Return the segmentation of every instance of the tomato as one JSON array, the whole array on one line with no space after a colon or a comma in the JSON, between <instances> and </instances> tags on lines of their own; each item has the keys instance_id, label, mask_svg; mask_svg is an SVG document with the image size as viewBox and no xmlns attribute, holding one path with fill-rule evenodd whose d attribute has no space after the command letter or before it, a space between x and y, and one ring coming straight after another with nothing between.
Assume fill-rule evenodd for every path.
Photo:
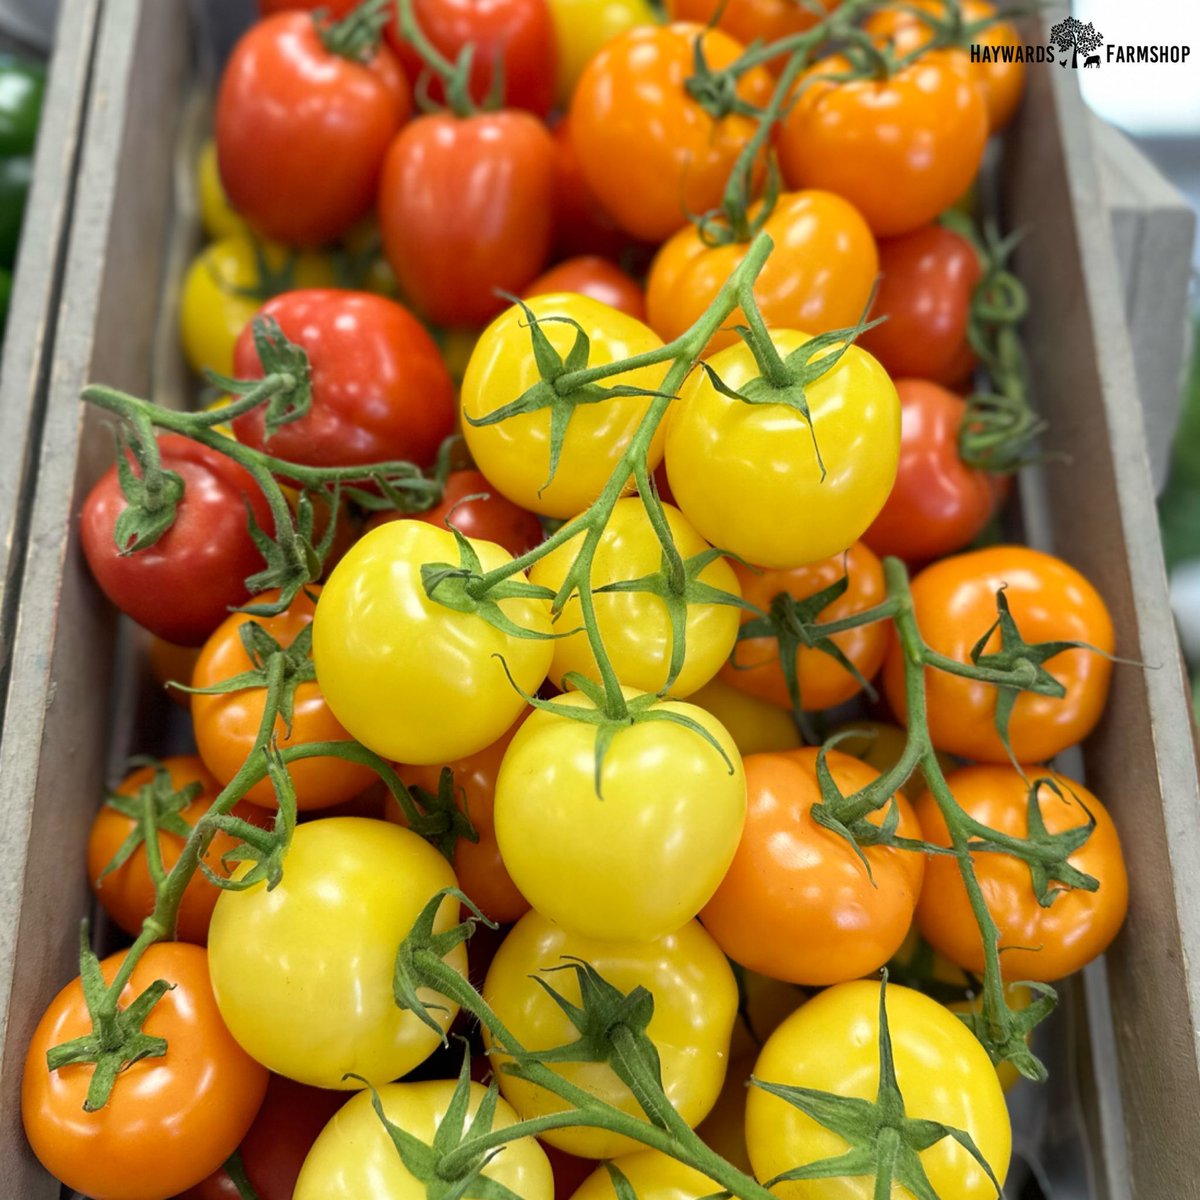
<instances>
[{"instance_id":1,"label":"tomato","mask_svg":"<svg viewBox=\"0 0 1200 1200\"><path fill-rule=\"evenodd\" d=\"M135 827L135 820L107 802L98 812L92 824L87 851L89 880L98 899L117 924L133 937L141 933L142 923L154 910L157 895L148 863L145 841L140 842L125 863L101 877ZM132 771L116 789L117 796L133 798L154 807L158 815L158 853L164 873L169 872L179 859L185 837L171 828L172 818L190 829L208 811L221 788L197 755L182 755L165 758L161 764L165 776L156 788L156 768L150 764ZM180 903L175 934L179 940L203 944L219 890L199 870L189 882ZM207 866L217 874L227 874L220 863L223 854L238 844L234 838L217 830L203 858ZM194 783L199 785L198 795L176 809L171 796ZM251 820L245 806L237 815Z\"/></svg>"},{"instance_id":2,"label":"tomato","mask_svg":"<svg viewBox=\"0 0 1200 1200\"><path fill-rule=\"evenodd\" d=\"M538 690L549 668L553 645L544 638L521 638L500 631L474 612L459 612L427 596L421 575L423 564L458 564L459 551L450 532L419 521L397 521L373 530L358 542L335 568L322 594L314 625L314 655L319 683L333 711L357 739L388 758L412 764L442 764L485 749L514 724L526 704L505 673L527 694ZM551 633L548 601L518 598L496 601L504 615L521 627L543 635ZM493 543L471 542L485 572L509 563L511 557Z\"/></svg>"},{"instance_id":3,"label":"tomato","mask_svg":"<svg viewBox=\"0 0 1200 1200\"><path fill-rule=\"evenodd\" d=\"M453 783L460 807L468 816L479 837L478 843L459 839L452 862L460 887L488 918L498 923L511 923L523 915L530 906L511 879L501 857L497 841L494 820L495 789L501 763L514 731L510 731L491 745L473 754L446 764L453 774ZM437 795L442 765L401 766L400 773L407 784ZM395 801L389 801L385 813L388 820L405 824L401 811Z\"/></svg>"},{"instance_id":4,"label":"tomato","mask_svg":"<svg viewBox=\"0 0 1200 1200\"><path fill-rule=\"evenodd\" d=\"M850 203L831 192L811 191L782 194L763 228L776 244L754 284L754 295L765 323L772 328L802 328L815 334L855 325L865 312L880 268L874 238L865 221ZM696 225L689 225L675 234L656 255L647 284L648 323L668 342L685 333L703 314L731 274L744 259L749 243L735 242L714 248L705 244ZM739 342L735 327L746 323L738 307L709 342L706 354Z\"/></svg>"},{"instance_id":5,"label":"tomato","mask_svg":"<svg viewBox=\"0 0 1200 1200\"><path fill-rule=\"evenodd\" d=\"M647 0L549 0L557 47L557 69L555 93L556 106L564 109L568 107L577 81L593 57L619 35L636 26L652 24L657 20L656 11Z\"/></svg>"},{"instance_id":6,"label":"tomato","mask_svg":"<svg viewBox=\"0 0 1200 1200\"><path fill-rule=\"evenodd\" d=\"M422 1200L429 1194L426 1183L411 1175L373 1106L371 1094L363 1093L348 1101L323 1131L305 1161L293 1200L364 1200L368 1197L392 1200ZM379 1088L379 1100L388 1119L408 1134L431 1146L438 1128L446 1118L457 1086L451 1080L390 1084ZM506 1143L483 1170L483 1177L508 1190L489 1194L518 1196L525 1200L554 1200L553 1177L547 1156L533 1137L521 1137ZM489 1124L476 1131L472 1128L487 1090L473 1081L466 1116L472 1133L505 1128L517 1122L517 1113L502 1099L497 1102ZM470 1188L464 1195L481 1194Z\"/></svg>"},{"instance_id":7,"label":"tomato","mask_svg":"<svg viewBox=\"0 0 1200 1200\"><path fill-rule=\"evenodd\" d=\"M886 1006L897 1080L908 1118L936 1121L968 1133L999 1181L1005 1180L1011 1149L1011 1130L1002 1092L986 1052L962 1022L935 1001L907 988L894 985L887 987ZM830 988L807 1003L777 1029L763 1049L753 1073L758 1080L874 1101L879 1082L879 984L862 980ZM758 1179L766 1180L795 1167L845 1153L848 1143L782 1099L753 1086L748 1097L746 1123L749 1152ZM952 1138L943 1138L919 1155L934 1194L955 1200L995 1200L996 1189L971 1154ZM876 1195L874 1178L863 1176L778 1184L771 1190L782 1200L867 1200Z\"/></svg>"},{"instance_id":8,"label":"tomato","mask_svg":"<svg viewBox=\"0 0 1200 1200\"><path fill-rule=\"evenodd\" d=\"M738 1053L737 1047L743 1023L739 1022L735 1029L730 1063L721 1093L709 1114L697 1128L697 1133L708 1146L744 1173L752 1174L745 1138L745 1110L753 1067L760 1046L755 1042L752 1053Z\"/></svg>"},{"instance_id":9,"label":"tomato","mask_svg":"<svg viewBox=\"0 0 1200 1200\"><path fill-rule=\"evenodd\" d=\"M519 507L498 493L482 473L472 468L449 473L441 502L425 512L411 514L413 518L444 529L448 523L469 538L494 542L515 557L527 552L543 540L542 526L535 515ZM367 522L368 530L393 521L407 518L408 514L387 511L374 514Z\"/></svg>"},{"instance_id":10,"label":"tomato","mask_svg":"<svg viewBox=\"0 0 1200 1200\"><path fill-rule=\"evenodd\" d=\"M799 984L822 986L858 978L882 967L902 943L910 927L920 891L924 865L922 855L887 847L864 848L870 874L850 842L815 822L810 809L822 799L816 776L817 748L808 748L783 755L751 755L745 762L748 798L746 825L734 861L700 918L728 956L754 971ZM878 777L878 772L850 756L831 750L825 757L834 781L845 796L861 789ZM919 838L920 828L906 798L896 795L900 837ZM886 813L883 809L867 819L881 825Z\"/></svg>"},{"instance_id":11,"label":"tomato","mask_svg":"<svg viewBox=\"0 0 1200 1200\"><path fill-rule=\"evenodd\" d=\"M861 760L881 774L885 773L897 764L903 756L907 740L907 730L889 723L858 718L848 721L830 731L830 735L842 735L837 742L837 750ZM901 788L907 798L914 801L926 788L923 770L918 766ZM937 758L944 775L953 770L957 764L955 760L938 751Z\"/></svg>"},{"instance_id":12,"label":"tomato","mask_svg":"<svg viewBox=\"0 0 1200 1200\"><path fill-rule=\"evenodd\" d=\"M639 1200L700 1200L713 1195L716 1185L704 1174L659 1151L648 1150L615 1159L612 1165L618 1169L632 1187ZM571 1200L615 1200L617 1194L608 1167L603 1165L596 1169L582 1186L573 1193Z\"/></svg>"},{"instance_id":13,"label":"tomato","mask_svg":"<svg viewBox=\"0 0 1200 1200\"><path fill-rule=\"evenodd\" d=\"M49 1072L45 1056L51 1048L93 1031L79 978L70 983L51 1002L33 1034L25 1061L21 1100L23 1124L32 1149L47 1170L69 1188L85 1192L95 1200L159 1200L189 1188L211 1174L229 1157L254 1119L267 1085L267 1071L241 1049L224 1025L215 1003L204 949L181 943L152 944L138 963L120 999L128 1005L158 978L174 984L152 1009L142 1028L147 1035L167 1039L166 1054L134 1062L118 1078L106 1106L92 1114L82 1110L95 1067L81 1062ZM113 981L126 955L120 951L99 964L106 983Z\"/></svg>"},{"instance_id":14,"label":"tomato","mask_svg":"<svg viewBox=\"0 0 1200 1200\"><path fill-rule=\"evenodd\" d=\"M402 69L387 47L379 46L365 61L328 50L317 22L308 13L284 13L264 18L241 37L228 60L219 86L215 117L215 136L221 179L232 205L262 234L289 244L317 246L338 238L371 210L386 150L395 133L411 114L412 98Z\"/></svg>"},{"instance_id":15,"label":"tomato","mask_svg":"<svg viewBox=\"0 0 1200 1200\"><path fill-rule=\"evenodd\" d=\"M867 354L852 345L838 363L805 388L812 425L785 404L748 404L721 394L704 372L692 372L671 412L667 430L665 460L671 489L684 515L710 543L763 567L788 568L815 562L846 550L866 529L882 507L895 479L900 437L900 408L895 389L882 368ZM743 343L715 354L709 363L728 387L738 389L759 378L759 369L749 348ZM784 358L810 340L805 333L774 329L771 339ZM814 432L827 473L823 480L814 447Z\"/></svg>"},{"instance_id":16,"label":"tomato","mask_svg":"<svg viewBox=\"0 0 1200 1200\"><path fill-rule=\"evenodd\" d=\"M196 184L202 225L208 238L214 240L247 235L250 230L244 219L231 207L221 182L217 160L215 141L210 137L203 143L196 165Z\"/></svg>"},{"instance_id":17,"label":"tomato","mask_svg":"<svg viewBox=\"0 0 1200 1200\"><path fill-rule=\"evenodd\" d=\"M566 258L582 255L601 255L616 259L630 244L630 237L621 230L600 203L583 177L577 153L571 139L569 118L565 115L552 130L555 148L553 201L554 247L555 257Z\"/></svg>"},{"instance_id":18,"label":"tomato","mask_svg":"<svg viewBox=\"0 0 1200 1200\"><path fill-rule=\"evenodd\" d=\"M229 783L249 758L262 722L266 700L266 685L211 695L193 694L191 707L197 748L206 766L223 785ZM198 688L209 687L251 670L254 665L242 641L241 630L252 619L285 650L313 622L314 604L307 592L320 595L318 586L300 592L283 613L272 617L254 617L242 612L232 614L208 639L197 662L191 685ZM349 800L372 784L377 776L370 768L338 758L315 757L291 762L288 768L295 790L297 807L302 810L319 808ZM280 748L325 741L346 741L349 736L332 712L317 681L309 680L296 685L290 729L280 714L276 716L275 735ZM245 800L272 808L277 801L270 777L261 779L245 793ZM266 600L278 593L265 593Z\"/></svg>"},{"instance_id":19,"label":"tomato","mask_svg":"<svg viewBox=\"0 0 1200 1200\"><path fill-rule=\"evenodd\" d=\"M1102 715L1112 670L1113 624L1103 599L1080 573L1060 559L1024 546L997 546L951 557L924 569L912 582L913 611L923 638L931 649L967 664L972 648L996 620L996 592L1003 586L1011 614L1027 645L1064 640L1085 642L1099 650L1070 649L1046 661L1045 669L1066 688L1062 698L1019 692L1008 723L1009 741L1016 761L1043 762L1086 737ZM926 668L927 717L930 736L939 749L983 762L1007 763L1010 757L993 724L998 689L989 684ZM884 668L883 685L892 710L904 721L906 710L902 648L897 641L891 648ZM986 654L995 653L1001 645L998 631L983 648Z\"/></svg>"},{"instance_id":20,"label":"tomato","mask_svg":"<svg viewBox=\"0 0 1200 1200\"><path fill-rule=\"evenodd\" d=\"M581 256L560 263L546 271L523 290L525 298L554 293L577 293L591 298L625 313L638 320L645 321L645 298L641 288L631 277L609 260L598 256Z\"/></svg>"},{"instance_id":21,"label":"tomato","mask_svg":"<svg viewBox=\"0 0 1200 1200\"><path fill-rule=\"evenodd\" d=\"M969 186L979 167L988 133L987 107L960 54L934 50L882 80L866 79L838 83L821 77L847 70L848 62L839 55L815 63L800 80L798 98L778 133L777 148L784 178L790 188L823 188L846 197L862 214L878 237L906 233L924 225L954 203Z\"/></svg>"},{"instance_id":22,"label":"tomato","mask_svg":"<svg viewBox=\"0 0 1200 1200\"><path fill-rule=\"evenodd\" d=\"M628 591L593 595L600 637L621 683L642 691L658 692L665 688L674 646L671 618L664 598L648 591ZM663 570L663 550L640 497L630 497L617 501L594 554L591 572L593 594L609 584L640 580ZM715 675L735 644L740 610L731 604L687 602L682 666L669 691L674 697L688 696ZM555 641L550 679L561 687L567 674L575 671L599 683L602 679L583 624L580 602L576 594L565 605L555 624L563 631L580 630ZM529 573L531 582L558 592L581 548L585 535L581 533L536 562ZM711 550L673 505L662 506L676 548L684 563ZM742 593L730 563L718 556L694 577L699 583L737 597Z\"/></svg>"},{"instance_id":23,"label":"tomato","mask_svg":"<svg viewBox=\"0 0 1200 1200\"><path fill-rule=\"evenodd\" d=\"M646 1032L659 1053L663 1087L669 1101L691 1127L698 1123L712 1107L724 1080L731 1032L737 1012L737 988L731 969L715 943L696 922L688 922L672 934L650 942L599 941L567 931L536 910L524 916L504 940L487 975L482 995L518 1041L530 1050L546 1050L572 1041L578 1034L567 1015L537 981L538 976L573 1004L580 1003L579 981L573 969L557 970L571 957L589 962L603 979L625 994L640 986L651 993L655 1007ZM606 1063L555 1063L555 1073L632 1115L643 1115L633 1094ZM609 1157L638 1149L633 1140L606 1130L572 1127L543 1134L545 1142L587 1158ZM501 1091L523 1118L564 1110L566 1104L538 1086L516 1078L502 1069L508 1058L492 1048L489 1052Z\"/></svg>"},{"instance_id":24,"label":"tomato","mask_svg":"<svg viewBox=\"0 0 1200 1200\"><path fill-rule=\"evenodd\" d=\"M1102 802L1078 782L1037 766L1023 767L1025 779L1011 765L966 767L946 780L953 796L970 817L1004 834L1022 838L1028 835L1028 788L1043 777L1058 785L1061 795L1048 786L1038 787L1038 805L1049 834L1057 834L1096 822L1084 845L1067 859L1070 865L1100 881L1098 891L1060 890L1048 907L1040 905L1026 863L1002 852L973 854L977 878L1000 935L1000 967L1006 979L1051 982L1077 971L1105 950L1122 925L1128 904L1128 885L1120 842L1115 825ZM955 858L932 855L916 916L923 937L952 961L978 975L984 964L982 944ZM925 793L916 803L923 837L934 845L951 845L947 824L932 793Z\"/></svg>"},{"instance_id":25,"label":"tomato","mask_svg":"<svg viewBox=\"0 0 1200 1200\"><path fill-rule=\"evenodd\" d=\"M963 462L959 455L958 435L968 407L961 397L939 385L922 380L902 379L895 383L901 406L901 449L896 482L879 515L862 538L879 555L894 555L918 564L959 551L981 533L991 519L998 497L988 474Z\"/></svg>"},{"instance_id":26,"label":"tomato","mask_svg":"<svg viewBox=\"0 0 1200 1200\"><path fill-rule=\"evenodd\" d=\"M244 580L263 567L263 559L247 528L247 508L267 533L274 529L270 508L253 477L230 458L179 435L163 435L157 439L162 468L177 475L184 485L172 525L150 546L122 555L114 540L115 525L127 506L115 465L106 472L87 495L80 518L82 547L93 575L106 596L126 614L153 633L177 644L199 645L225 617L229 609L249 599ZM131 451L125 451L131 464L136 464Z\"/></svg>"},{"instance_id":27,"label":"tomato","mask_svg":"<svg viewBox=\"0 0 1200 1200\"><path fill-rule=\"evenodd\" d=\"M199 647L180 646L157 636L152 636L147 656L150 671L156 683L163 687L169 700L185 709L190 709L191 695L177 687L168 686L172 683L190 685L195 663L199 653Z\"/></svg>"},{"instance_id":28,"label":"tomato","mask_svg":"<svg viewBox=\"0 0 1200 1200\"><path fill-rule=\"evenodd\" d=\"M577 84L570 107L571 136L585 183L624 231L644 240L659 242L687 224L690 213L703 213L718 206L738 155L755 133L754 120L736 113L716 122L684 89L693 72L697 37L710 69L721 70L741 54L743 46L725 33L685 22L665 26L637 26L608 43L587 65ZM768 103L774 87L769 72L755 67L739 78L736 91L741 100L760 107Z\"/></svg>"},{"instance_id":29,"label":"tomato","mask_svg":"<svg viewBox=\"0 0 1200 1200\"><path fill-rule=\"evenodd\" d=\"M336 277L330 257L313 252L296 252L277 244L257 242L250 237L234 235L213 243L196 256L185 274L180 297L180 332L184 355L198 374L210 370L229 377L234 372L234 348L240 334L270 295L303 287L332 287Z\"/></svg>"},{"instance_id":30,"label":"tomato","mask_svg":"<svg viewBox=\"0 0 1200 1200\"><path fill-rule=\"evenodd\" d=\"M811 28L818 19L810 6L790 0L729 0L725 3L715 0L668 0L667 10L672 20L684 20L706 25L712 23L745 45L757 40L767 44ZM841 0L820 0L822 8L830 12L837 7ZM772 62L773 67L786 63L786 55Z\"/></svg>"},{"instance_id":31,"label":"tomato","mask_svg":"<svg viewBox=\"0 0 1200 1200\"><path fill-rule=\"evenodd\" d=\"M379 1085L416 1068L440 1044L437 1036L413 1013L398 1008L391 984L397 950L428 901L442 889L456 886L453 870L441 855L416 834L381 820L336 817L298 825L283 864L283 880L270 892L263 881L245 891L224 891L213 915L208 946L213 985L222 1016L239 1043L271 1070L315 1087L353 1090L363 1085L342 1076L353 1071ZM449 896L438 910L435 933L455 925L459 906ZM446 1029L458 1007L440 997L443 1007L432 1012ZM466 972L466 951L460 945L446 958L457 971Z\"/></svg>"},{"instance_id":32,"label":"tomato","mask_svg":"<svg viewBox=\"0 0 1200 1200\"><path fill-rule=\"evenodd\" d=\"M496 787L495 824L502 857L514 881L536 910L575 933L604 940L651 940L675 931L692 918L715 891L736 850L745 816L745 783L740 757L729 735L708 712L684 703L664 701L656 709L694 720L721 746L721 752L697 731L660 719L617 730L604 756L598 796L595 777L597 726L546 710L534 712L519 729L504 758ZM557 702L568 707L593 707L585 695L572 691Z\"/></svg>"},{"instance_id":33,"label":"tomato","mask_svg":"<svg viewBox=\"0 0 1200 1200\"><path fill-rule=\"evenodd\" d=\"M259 13L264 17L280 12L291 11L310 11L325 10L332 18L341 18L358 6L361 0L258 0Z\"/></svg>"},{"instance_id":34,"label":"tomato","mask_svg":"<svg viewBox=\"0 0 1200 1200\"><path fill-rule=\"evenodd\" d=\"M584 510L602 492L652 402L649 396L616 397L576 407L570 416L555 473L550 481L551 417L549 408L520 414L488 426L474 423L513 401L542 379L533 353L528 321L521 307L513 306L500 315L482 334L470 359L462 388L464 435L474 461L496 488L516 504L546 516L571 518ZM578 332L560 317L577 322L590 339L589 366L603 365L661 348L661 340L644 324L588 297L562 293L533 299L527 306L542 322L539 327L559 355L566 359ZM631 386L657 390L668 369L666 363L614 375L601 386ZM656 432L646 457L652 469L662 456L662 434Z\"/></svg>"},{"instance_id":35,"label":"tomato","mask_svg":"<svg viewBox=\"0 0 1200 1200\"><path fill-rule=\"evenodd\" d=\"M765 702L734 687L718 676L688 697L689 702L708 711L726 728L742 755L798 748L801 743L799 734L789 713L781 712L777 706Z\"/></svg>"},{"instance_id":36,"label":"tomato","mask_svg":"<svg viewBox=\"0 0 1200 1200\"><path fill-rule=\"evenodd\" d=\"M760 571L737 564L733 566L746 601L769 613L774 597L785 594L801 602L845 579L848 589L820 612L819 621L835 621L872 608L887 599L882 564L862 542L854 542L845 553L797 569ZM743 691L790 710L792 705L779 656L779 642L772 636L737 641L728 663L721 669L722 680ZM797 683L803 708L812 711L833 707L858 694L862 686L832 655L814 647L800 646L795 653ZM836 634L831 640L867 680L871 680L883 664L889 642L889 624L881 621ZM754 619L754 614L744 610L741 615L742 624Z\"/></svg>"},{"instance_id":37,"label":"tomato","mask_svg":"<svg viewBox=\"0 0 1200 1200\"><path fill-rule=\"evenodd\" d=\"M978 360L967 338L973 294L984 273L977 252L964 237L938 224L930 224L904 235L881 240L879 250L881 278L871 317L887 316L885 322L863 332L858 343L877 358L894 378L916 378L955 388L967 382Z\"/></svg>"},{"instance_id":38,"label":"tomato","mask_svg":"<svg viewBox=\"0 0 1200 1200\"><path fill-rule=\"evenodd\" d=\"M412 13L421 32L446 59L454 63L465 48L474 47L469 92L474 103L482 105L490 99L498 70L504 86L500 98L503 107L525 110L545 118L553 103L557 52L553 20L546 0L412 0ZM440 79L429 71L423 59L401 35L398 18L394 15L387 29L387 37L412 81L426 76L429 97L435 105L445 101L445 93Z\"/></svg>"},{"instance_id":39,"label":"tomato","mask_svg":"<svg viewBox=\"0 0 1200 1200\"><path fill-rule=\"evenodd\" d=\"M399 459L426 466L432 463L443 440L453 432L455 420L453 383L432 338L408 310L396 302L370 293L323 289L288 292L265 303L260 314L277 322L285 337L302 348L308 355L312 405L306 416L280 426L268 439L264 429L265 411L261 406L233 420L237 440L287 460L318 466L347 466ZM235 349L235 375L245 379L260 379L264 373L255 343L252 326L242 330Z\"/></svg>"},{"instance_id":40,"label":"tomato","mask_svg":"<svg viewBox=\"0 0 1200 1200\"><path fill-rule=\"evenodd\" d=\"M550 250L555 149L543 124L528 113L508 110L460 118L445 113L420 117L403 130L389 149L379 191L379 217L385 252L403 293L425 317L437 324L479 326L504 308L507 302L497 292L518 293L543 270Z\"/></svg>"}]
</instances>

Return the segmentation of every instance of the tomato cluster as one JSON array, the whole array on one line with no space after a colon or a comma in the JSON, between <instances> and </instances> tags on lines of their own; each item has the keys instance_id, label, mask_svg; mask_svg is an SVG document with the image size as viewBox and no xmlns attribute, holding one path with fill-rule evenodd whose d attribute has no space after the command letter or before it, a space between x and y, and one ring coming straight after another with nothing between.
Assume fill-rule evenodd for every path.
<instances>
[{"instance_id":1,"label":"tomato cluster","mask_svg":"<svg viewBox=\"0 0 1200 1200\"><path fill-rule=\"evenodd\" d=\"M151 661L197 751L136 765L99 808L88 846L95 897L134 943L100 963L84 943L80 976L50 1003L28 1050L22 1109L32 1148L52 1173L95 1199L393 1200L423 1194L580 1200L869 1196L900 1189L957 1200L994 1195L1008 1167L1011 1137L997 1063L1037 1074L1024 1036L1051 1004L1039 987L1083 967L1118 934L1129 892L1116 827L1101 799L1048 764L1102 719L1116 635L1101 596L1068 562L1000 539L994 520L1008 486L971 447L991 429L970 390L1002 336L978 311L1004 267L986 244L937 219L970 191L988 138L1013 116L1021 68L976 70L961 47L963 29L1000 42L1016 34L983 0L838 5L673 0L664 23L640 0L267 0L226 63L196 180L208 244L182 281L182 352L218 391L184 415L96 386L87 395L127 420L117 465L96 484L82 511L82 549L104 594L155 637ZM850 1149L845 1179L818 1166Z\"/></svg>"}]
</instances>

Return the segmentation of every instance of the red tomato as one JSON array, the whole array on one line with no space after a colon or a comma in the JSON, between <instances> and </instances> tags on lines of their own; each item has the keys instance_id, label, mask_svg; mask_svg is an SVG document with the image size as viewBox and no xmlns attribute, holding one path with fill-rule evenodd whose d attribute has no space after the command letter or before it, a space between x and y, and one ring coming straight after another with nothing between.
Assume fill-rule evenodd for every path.
<instances>
[{"instance_id":1,"label":"red tomato","mask_svg":"<svg viewBox=\"0 0 1200 1200\"><path fill-rule=\"evenodd\" d=\"M470 538L495 542L516 558L543 541L543 532L538 518L500 494L480 471L470 469L452 472L447 479L442 501L433 508L412 517L443 528L449 524ZM392 511L374 514L367 522L367 531L394 520L405 519L407 515ZM464 501L467 496L483 497Z\"/></svg>"},{"instance_id":2,"label":"red tomato","mask_svg":"<svg viewBox=\"0 0 1200 1200\"><path fill-rule=\"evenodd\" d=\"M568 292L586 295L621 311L639 320L645 320L645 297L640 286L627 274L609 260L598 256L583 256L562 262L545 272L526 288L523 294L525 298L552 293Z\"/></svg>"},{"instance_id":3,"label":"red tomato","mask_svg":"<svg viewBox=\"0 0 1200 1200\"><path fill-rule=\"evenodd\" d=\"M542 123L526 113L511 110L460 118L447 114L424 116L411 123L395 140L387 156L379 196L379 218L386 254L404 293L426 317L438 324L479 326L509 304L495 292L519 293L543 269L550 249L555 145Z\"/></svg>"},{"instance_id":4,"label":"red tomato","mask_svg":"<svg viewBox=\"0 0 1200 1200\"><path fill-rule=\"evenodd\" d=\"M418 321L399 303L373 294L326 289L311 289L285 293L268 301L259 312L276 320L286 337L303 348L309 356L312 406L307 416L283 425L267 440L262 406L234 420L238 440L284 459L317 466L358 465L398 459L424 466L433 462L442 440L453 432L455 417L454 386L434 341ZM238 377L253 380L263 375L251 325L239 337L233 356Z\"/></svg>"},{"instance_id":5,"label":"red tomato","mask_svg":"<svg viewBox=\"0 0 1200 1200\"><path fill-rule=\"evenodd\" d=\"M217 100L215 136L221 180L232 206L265 236L292 245L318 245L337 239L371 210L387 145L411 113L411 98L404 74L391 52L382 45L366 64L328 51L313 16L302 12L273 15L252 26L236 45L223 74Z\"/></svg>"},{"instance_id":6,"label":"red tomato","mask_svg":"<svg viewBox=\"0 0 1200 1200\"><path fill-rule=\"evenodd\" d=\"M179 475L185 487L172 526L150 547L122 556L114 543L115 522L127 506L114 466L98 481L85 500L81 517L81 541L88 564L102 590L117 607L155 634L171 642L188 646L199 645L233 608L250 599L243 580L263 568L264 562L247 529L247 504L261 528L271 534L274 528L270 508L253 477L234 461L183 436L166 435L157 439L163 468Z\"/></svg>"},{"instance_id":7,"label":"red tomato","mask_svg":"<svg viewBox=\"0 0 1200 1200\"><path fill-rule=\"evenodd\" d=\"M449 61L454 62L467 45L474 47L470 86L471 100L482 105L489 99L497 63L503 73L502 105L546 117L554 99L557 52L552 19L546 0L412 0L413 16L424 35ZM420 56L400 35L398 16L394 16L386 31L388 40L400 58L410 80L416 81L428 73L429 94L433 103L444 103L445 95L441 81L428 70Z\"/></svg>"},{"instance_id":8,"label":"red tomato","mask_svg":"<svg viewBox=\"0 0 1200 1200\"><path fill-rule=\"evenodd\" d=\"M555 148L554 190L554 247L556 256L564 258L593 254L616 259L630 243L630 238L605 210L589 187L581 172L578 156L571 140L569 118L564 116L553 129Z\"/></svg>"},{"instance_id":9,"label":"red tomato","mask_svg":"<svg viewBox=\"0 0 1200 1200\"><path fill-rule=\"evenodd\" d=\"M969 378L978 360L967 338L973 294L984 273L978 255L967 239L935 223L901 236L882 240L879 245L881 279L871 317L887 316L887 321L862 333L857 343L874 355L894 378L919 378L957 388Z\"/></svg>"},{"instance_id":10,"label":"red tomato","mask_svg":"<svg viewBox=\"0 0 1200 1200\"><path fill-rule=\"evenodd\" d=\"M916 379L896 380L902 419L900 457L896 481L885 505L862 539L880 556L893 555L918 564L962 550L985 528L997 504L997 492L988 473L966 465L958 454L958 434L967 408L963 398L936 384Z\"/></svg>"}]
</instances>

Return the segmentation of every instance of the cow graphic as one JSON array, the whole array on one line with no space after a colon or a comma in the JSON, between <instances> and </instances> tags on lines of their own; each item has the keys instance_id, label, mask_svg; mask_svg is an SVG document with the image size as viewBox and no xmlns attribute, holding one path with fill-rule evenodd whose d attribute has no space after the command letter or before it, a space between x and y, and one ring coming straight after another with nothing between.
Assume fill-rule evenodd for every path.
<instances>
[{"instance_id":1,"label":"cow graphic","mask_svg":"<svg viewBox=\"0 0 1200 1200\"><path fill-rule=\"evenodd\" d=\"M1093 67L1099 67L1100 63L1100 58L1098 54L1094 54L1087 57L1084 63L1084 68Z\"/></svg>"}]
</instances>

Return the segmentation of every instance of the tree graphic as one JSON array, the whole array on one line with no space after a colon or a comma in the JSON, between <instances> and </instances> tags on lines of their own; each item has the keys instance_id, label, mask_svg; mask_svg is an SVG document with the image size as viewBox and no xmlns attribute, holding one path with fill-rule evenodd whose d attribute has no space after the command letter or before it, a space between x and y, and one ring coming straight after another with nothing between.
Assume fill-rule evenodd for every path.
<instances>
[{"instance_id":1,"label":"tree graphic","mask_svg":"<svg viewBox=\"0 0 1200 1200\"><path fill-rule=\"evenodd\" d=\"M1074 17L1067 17L1065 20L1053 26L1050 33L1050 40L1064 52L1071 50L1071 68L1078 68L1078 55L1082 52L1085 56L1098 48L1103 41L1103 35L1095 30L1094 25L1090 22L1085 24ZM1060 66L1066 67L1066 58L1060 60Z\"/></svg>"}]
</instances>

